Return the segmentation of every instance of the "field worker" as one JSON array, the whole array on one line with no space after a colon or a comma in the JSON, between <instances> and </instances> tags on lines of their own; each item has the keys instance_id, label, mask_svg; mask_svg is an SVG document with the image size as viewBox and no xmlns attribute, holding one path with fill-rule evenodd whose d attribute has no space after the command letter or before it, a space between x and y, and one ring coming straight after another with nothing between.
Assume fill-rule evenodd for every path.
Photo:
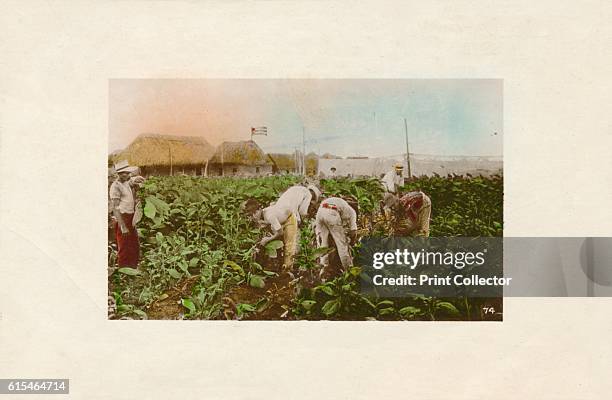
<instances>
[{"instance_id":1,"label":"field worker","mask_svg":"<svg viewBox=\"0 0 612 400\"><path fill-rule=\"evenodd\" d=\"M144 182L144 178L140 176L135 176L131 177L130 175L138 170L138 167L129 166L128 161L121 161L114 166L118 177L111 185L109 192L109 197L112 203L114 220L114 226L118 250L118 257L117 262L119 267L138 267L140 249L136 224L138 222L135 218L136 208L136 192L139 186Z\"/></svg>"},{"instance_id":2,"label":"field worker","mask_svg":"<svg viewBox=\"0 0 612 400\"><path fill-rule=\"evenodd\" d=\"M332 166L330 169L330 178L336 178L337 176L336 172L337 170L335 166Z\"/></svg>"},{"instance_id":3,"label":"field worker","mask_svg":"<svg viewBox=\"0 0 612 400\"><path fill-rule=\"evenodd\" d=\"M308 213L311 202L316 202L320 196L320 192L317 187L311 184L307 186L297 185L291 187L281 194L277 202L273 206L290 211L296 218L298 225L302 219L308 216Z\"/></svg>"},{"instance_id":4,"label":"field worker","mask_svg":"<svg viewBox=\"0 0 612 400\"><path fill-rule=\"evenodd\" d=\"M298 239L299 232L298 227L302 219L308 215L308 211L312 201L320 196L320 191L314 186L308 188L300 185L296 185L291 187L284 192L276 202L265 208L258 207L253 201L246 201L245 210L260 227L269 227L272 233L261 239L258 245L262 247L273 240L282 238L284 245L284 258L283 269L287 271L291 270L293 266L293 258L297 251Z\"/></svg>"},{"instance_id":5,"label":"field worker","mask_svg":"<svg viewBox=\"0 0 612 400\"><path fill-rule=\"evenodd\" d=\"M343 268L347 271L353 264L349 245L354 241L356 237L357 227L356 223L357 217L356 211L343 199L336 197L331 197L322 201L316 214L315 227L315 231L318 247L329 247L329 236L331 235L335 243L338 254ZM327 254L321 257L322 271L329 266L329 255ZM347 230L349 238L347 238Z\"/></svg>"},{"instance_id":6,"label":"field worker","mask_svg":"<svg viewBox=\"0 0 612 400\"><path fill-rule=\"evenodd\" d=\"M400 162L394 165L393 169L387 172L382 179L382 183L385 190L389 193L397 193L399 187L403 186L403 179L402 174L403 170L403 166Z\"/></svg>"},{"instance_id":7,"label":"field worker","mask_svg":"<svg viewBox=\"0 0 612 400\"><path fill-rule=\"evenodd\" d=\"M404 236L418 236L429 237L429 227L431 211L431 201L429 197L421 191L412 191L399 198L392 195L384 197L385 208L391 210L393 217L393 227L395 235Z\"/></svg>"}]
</instances>

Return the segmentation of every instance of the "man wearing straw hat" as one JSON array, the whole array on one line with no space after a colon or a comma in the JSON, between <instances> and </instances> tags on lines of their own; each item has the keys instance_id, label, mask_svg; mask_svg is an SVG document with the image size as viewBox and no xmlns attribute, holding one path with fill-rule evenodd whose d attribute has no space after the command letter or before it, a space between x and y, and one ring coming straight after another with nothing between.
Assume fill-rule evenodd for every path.
<instances>
[{"instance_id":1,"label":"man wearing straw hat","mask_svg":"<svg viewBox=\"0 0 612 400\"><path fill-rule=\"evenodd\" d=\"M139 242L136 227L139 217L136 213L136 192L139 186L144 182L144 178L140 176L131 177L131 174L137 171L138 167L130 166L127 161L121 161L115 165L115 171L118 177L112 184L109 190L109 196L112 202L113 214L115 221L114 225L118 250L118 258L117 262L119 267L137 267L139 260Z\"/></svg>"},{"instance_id":2,"label":"man wearing straw hat","mask_svg":"<svg viewBox=\"0 0 612 400\"><path fill-rule=\"evenodd\" d=\"M395 164L393 169L387 172L382 179L382 183L384 188L386 192L391 193L397 193L399 188L399 187L403 186L403 179L402 175L403 169L403 165L400 163Z\"/></svg>"}]
</instances>

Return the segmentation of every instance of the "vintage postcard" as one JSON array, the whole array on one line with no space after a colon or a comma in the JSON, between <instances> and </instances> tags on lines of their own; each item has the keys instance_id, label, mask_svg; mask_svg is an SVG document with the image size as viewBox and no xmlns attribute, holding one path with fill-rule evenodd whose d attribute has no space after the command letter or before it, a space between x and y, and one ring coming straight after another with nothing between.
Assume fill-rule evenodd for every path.
<instances>
[{"instance_id":1,"label":"vintage postcard","mask_svg":"<svg viewBox=\"0 0 612 400\"><path fill-rule=\"evenodd\" d=\"M290 400L309 399L598 400L610 397L612 262L612 125L609 118L612 101L612 2L286 1L29 1L0 1L0 188L0 394L63 394L75 399Z\"/></svg>"}]
</instances>

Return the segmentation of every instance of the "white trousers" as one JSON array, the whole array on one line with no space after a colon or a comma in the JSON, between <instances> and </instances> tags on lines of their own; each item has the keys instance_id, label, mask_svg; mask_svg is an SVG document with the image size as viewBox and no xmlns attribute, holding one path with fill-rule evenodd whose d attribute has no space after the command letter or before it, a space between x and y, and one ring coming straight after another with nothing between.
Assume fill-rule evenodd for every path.
<instances>
[{"instance_id":1,"label":"white trousers","mask_svg":"<svg viewBox=\"0 0 612 400\"><path fill-rule=\"evenodd\" d=\"M329 236L331 235L336 245L337 251L343 267L345 270L352 266L353 264L349 246L349 242L339 212L335 210L324 208L319 208L316 216L315 227L315 232L317 239L317 243L319 247L329 247ZM321 264L325 267L329 265L329 255L321 256Z\"/></svg>"}]
</instances>

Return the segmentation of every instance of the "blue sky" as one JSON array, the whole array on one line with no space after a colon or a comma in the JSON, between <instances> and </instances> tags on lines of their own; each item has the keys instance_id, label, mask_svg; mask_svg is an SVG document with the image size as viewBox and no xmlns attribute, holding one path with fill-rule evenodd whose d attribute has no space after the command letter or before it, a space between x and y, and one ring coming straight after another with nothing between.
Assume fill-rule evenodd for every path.
<instances>
[{"instance_id":1,"label":"blue sky","mask_svg":"<svg viewBox=\"0 0 612 400\"><path fill-rule=\"evenodd\" d=\"M268 126L268 136L256 136L255 141L267 152L290 152L301 145L303 129L306 136L306 152L369 156L397 155L405 152L404 117L407 122L411 152L424 154L501 156L503 151L502 80L342 80L326 79L304 80L232 80L216 79L212 80L110 80L109 152L125 147L140 133L205 136L214 145L224 140L249 140L251 126Z\"/></svg>"}]
</instances>

